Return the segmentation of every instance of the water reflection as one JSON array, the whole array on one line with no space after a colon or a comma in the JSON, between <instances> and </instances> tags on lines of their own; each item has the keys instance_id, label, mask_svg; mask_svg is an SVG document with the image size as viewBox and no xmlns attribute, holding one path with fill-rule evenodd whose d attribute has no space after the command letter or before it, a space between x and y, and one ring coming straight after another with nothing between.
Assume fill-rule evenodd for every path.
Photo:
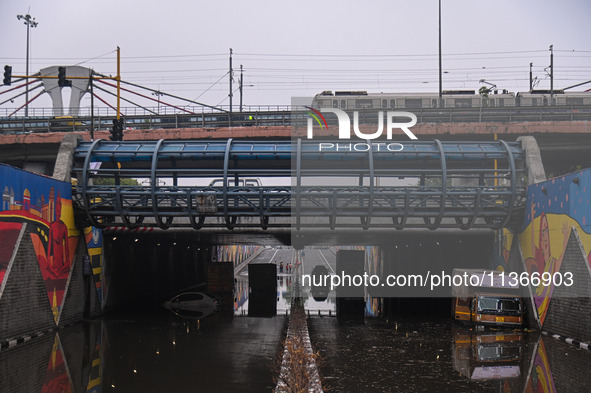
<instances>
[{"instance_id":1,"label":"water reflection","mask_svg":"<svg viewBox=\"0 0 591 393\"><path fill-rule=\"evenodd\" d=\"M453 337L452 346L452 364L454 369L462 375L472 380L494 380L516 378L522 375L522 363L525 347L524 334L520 331L510 331L506 332L500 331L478 332L465 329L457 329Z\"/></svg>"},{"instance_id":2,"label":"water reflection","mask_svg":"<svg viewBox=\"0 0 591 393\"><path fill-rule=\"evenodd\" d=\"M411 392L530 392L586 392L591 384L591 377L587 371L591 365L591 355L588 351L576 348L547 336L532 332L510 331L493 331L477 332L456 327L445 320L386 321L368 318L364 324L339 324L332 318L312 318L309 323L312 342L320 352L324 365L320 370L325 379L325 386L337 392L361 391L382 392L398 391Z\"/></svg>"},{"instance_id":3,"label":"water reflection","mask_svg":"<svg viewBox=\"0 0 591 393\"><path fill-rule=\"evenodd\" d=\"M100 321L76 325L0 352L0 392L20 393L111 392L271 392L273 388L273 363L280 348L286 317L264 318L225 318L223 314L215 314L203 320L183 319L163 310L156 312L111 315Z\"/></svg>"},{"instance_id":4,"label":"water reflection","mask_svg":"<svg viewBox=\"0 0 591 393\"><path fill-rule=\"evenodd\" d=\"M283 315L289 313L291 301L294 296L295 280L299 277L295 274L284 274L278 275L276 300L277 306L277 315ZM334 291L329 292L326 299L315 299L310 287L301 287L301 295L305 300L305 306L306 310L315 315L328 315L335 316L336 308ZM249 292L248 278L243 275L236 275L235 290L234 315L249 315L249 298L251 294Z\"/></svg>"},{"instance_id":5,"label":"water reflection","mask_svg":"<svg viewBox=\"0 0 591 393\"><path fill-rule=\"evenodd\" d=\"M161 312L111 315L100 321L76 325L32 340L0 352L0 391L13 393L58 392L220 392L272 392L272 362L280 346L286 317L264 318L235 317L217 313L203 320L184 319L163 311ZM311 339L325 360L321 370L328 387L337 392L365 391L446 392L586 392L591 384L591 354L549 337L530 332L478 332L457 328L445 321L379 321L371 318L361 325L339 325L334 318L310 318Z\"/></svg>"}]
</instances>

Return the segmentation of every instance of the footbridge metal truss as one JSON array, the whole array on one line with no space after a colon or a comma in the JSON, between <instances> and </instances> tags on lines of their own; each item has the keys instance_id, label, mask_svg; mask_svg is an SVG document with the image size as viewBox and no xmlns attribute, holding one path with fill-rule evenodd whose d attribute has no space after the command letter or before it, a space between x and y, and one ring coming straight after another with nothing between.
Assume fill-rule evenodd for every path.
<instances>
[{"instance_id":1,"label":"footbridge metal truss","mask_svg":"<svg viewBox=\"0 0 591 393\"><path fill-rule=\"evenodd\" d=\"M80 143L74 154L73 176L77 179L74 196L76 210L93 225L100 227L122 225L132 228L137 226L241 229L250 228L336 229L341 228L460 228L496 228L520 225L525 201L524 153L519 143L502 141L474 142L420 141L386 142L366 141L358 142L293 140L289 141L246 141L229 139L225 141L176 141L172 140L111 142L102 140Z\"/></svg>"}]
</instances>

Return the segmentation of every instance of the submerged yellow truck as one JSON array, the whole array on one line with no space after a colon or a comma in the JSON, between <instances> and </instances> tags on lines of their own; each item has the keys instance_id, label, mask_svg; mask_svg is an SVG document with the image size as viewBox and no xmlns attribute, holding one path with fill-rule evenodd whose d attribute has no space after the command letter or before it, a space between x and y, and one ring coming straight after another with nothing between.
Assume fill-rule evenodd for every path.
<instances>
[{"instance_id":1,"label":"submerged yellow truck","mask_svg":"<svg viewBox=\"0 0 591 393\"><path fill-rule=\"evenodd\" d=\"M453 269L454 278L462 276L462 280L456 280L455 284L461 281L461 285L452 285L452 318L457 321L466 324L486 325L491 326L520 327L523 323L524 308L518 283L511 280L507 274L499 271L471 269Z\"/></svg>"}]
</instances>

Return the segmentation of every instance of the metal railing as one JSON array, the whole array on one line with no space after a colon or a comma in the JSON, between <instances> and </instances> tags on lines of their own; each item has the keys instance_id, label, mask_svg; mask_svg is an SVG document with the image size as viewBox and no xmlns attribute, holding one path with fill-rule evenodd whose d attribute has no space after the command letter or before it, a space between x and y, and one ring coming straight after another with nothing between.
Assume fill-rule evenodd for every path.
<instances>
[{"instance_id":1,"label":"metal railing","mask_svg":"<svg viewBox=\"0 0 591 393\"><path fill-rule=\"evenodd\" d=\"M81 143L75 152L73 174L78 179L73 198L78 209L91 224L97 226L124 225L131 228L139 226L203 228L292 228L296 230L315 228L401 229L406 228L495 228L520 225L525 201L524 155L519 144L501 141L479 142L443 142L439 141L393 142L403 148L395 152L380 148L377 142L366 141L367 151L326 148L329 143L296 140L292 142L250 142L229 140L225 141L106 142L102 140ZM261 185L241 181L246 178L261 178ZM124 179L148 179L145 186ZM271 185L279 179L287 180L288 185Z\"/></svg>"},{"instance_id":2,"label":"metal railing","mask_svg":"<svg viewBox=\"0 0 591 393\"><path fill-rule=\"evenodd\" d=\"M243 112L225 113L202 107L188 107L191 113L176 110L176 113L149 113L140 108L124 108L124 129L151 129L217 127L288 126L305 125L307 117L305 111L294 110L290 106L270 107L249 107ZM417 116L418 124L432 123L509 122L542 121L591 121L591 106L563 105L565 106L462 108L423 108L407 109ZM0 112L0 134L10 134L48 132L90 131L91 128L95 130L111 130L112 120L116 118L115 114L108 111L97 111L92 118L88 115L84 116L55 118L45 111L30 109L30 117L8 117L8 111ZM365 109L359 111L359 123L364 124L375 124L380 109ZM326 116L329 123L336 124L334 116Z\"/></svg>"}]
</instances>

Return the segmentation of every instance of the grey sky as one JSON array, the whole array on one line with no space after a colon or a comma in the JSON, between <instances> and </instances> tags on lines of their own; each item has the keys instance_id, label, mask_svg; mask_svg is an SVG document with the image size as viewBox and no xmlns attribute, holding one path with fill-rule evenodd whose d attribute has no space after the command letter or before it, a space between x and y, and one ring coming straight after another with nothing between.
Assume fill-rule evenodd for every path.
<instances>
[{"instance_id":1,"label":"grey sky","mask_svg":"<svg viewBox=\"0 0 591 393\"><path fill-rule=\"evenodd\" d=\"M395 92L438 91L437 0L360 2L356 1L205 1L145 0L141 1L35 0L28 1L2 0L0 6L1 65L11 64L15 75L25 74L26 27L15 16L30 11L40 25L31 31L31 73L47 66L81 64L104 74L116 74L114 48L121 47L122 79L152 88L215 105L228 103L228 51L233 47L235 79L239 78L239 64L244 65L245 104L288 105L292 96L313 95L324 90L367 90L371 92ZM591 44L588 31L591 2L584 0L493 0L442 0L444 89L478 89L480 78L512 91L528 90L529 63L534 62L534 75L541 79L538 88L550 88L544 68L550 64L548 46L554 44L555 89L591 79ZM48 98L36 100L35 106L50 106ZM203 94L205 90L221 78L220 82ZM82 106L89 106L89 98L84 98ZM240 100L235 91L234 106Z\"/></svg>"}]
</instances>

